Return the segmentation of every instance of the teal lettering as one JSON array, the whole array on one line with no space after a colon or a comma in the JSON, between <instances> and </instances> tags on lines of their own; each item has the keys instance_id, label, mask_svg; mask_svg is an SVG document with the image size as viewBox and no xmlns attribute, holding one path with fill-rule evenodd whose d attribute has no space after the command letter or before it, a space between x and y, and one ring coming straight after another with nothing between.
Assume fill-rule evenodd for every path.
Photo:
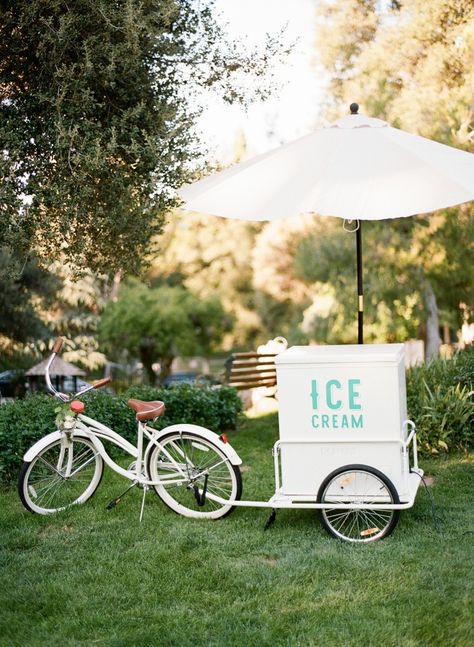
<instances>
[{"instance_id":1,"label":"teal lettering","mask_svg":"<svg viewBox=\"0 0 474 647\"><path fill-rule=\"evenodd\" d=\"M338 380L334 379L328 381L326 385L326 399L328 407L332 409L339 409L342 405L342 401L340 400L333 401L332 397L332 393L331 391L333 387L338 388L336 389L341 389L341 384Z\"/></svg>"},{"instance_id":2,"label":"teal lettering","mask_svg":"<svg viewBox=\"0 0 474 647\"><path fill-rule=\"evenodd\" d=\"M360 379L349 379L348 382L349 406L350 409L355 410L361 409L361 405L355 402L355 398L360 397L360 393L355 390L355 386L360 384Z\"/></svg>"},{"instance_id":3,"label":"teal lettering","mask_svg":"<svg viewBox=\"0 0 474 647\"><path fill-rule=\"evenodd\" d=\"M341 427L344 428L349 428L348 419L347 415L345 414L342 415L341 423Z\"/></svg>"},{"instance_id":4,"label":"teal lettering","mask_svg":"<svg viewBox=\"0 0 474 647\"><path fill-rule=\"evenodd\" d=\"M312 379L311 384L311 388L312 408L314 409L318 409L318 400L317 381Z\"/></svg>"},{"instance_id":5,"label":"teal lettering","mask_svg":"<svg viewBox=\"0 0 474 647\"><path fill-rule=\"evenodd\" d=\"M361 413L359 416L357 416L351 415L352 428L363 428L363 417Z\"/></svg>"},{"instance_id":6,"label":"teal lettering","mask_svg":"<svg viewBox=\"0 0 474 647\"><path fill-rule=\"evenodd\" d=\"M333 428L338 428L338 416L337 414L333 414L332 417L332 424Z\"/></svg>"},{"instance_id":7,"label":"teal lettering","mask_svg":"<svg viewBox=\"0 0 474 647\"><path fill-rule=\"evenodd\" d=\"M322 423L322 427L325 428L329 428L329 416L325 414L324 413L321 417Z\"/></svg>"},{"instance_id":8,"label":"teal lettering","mask_svg":"<svg viewBox=\"0 0 474 647\"><path fill-rule=\"evenodd\" d=\"M316 414L312 416L312 426L315 428L319 428L319 416L320 415Z\"/></svg>"}]
</instances>

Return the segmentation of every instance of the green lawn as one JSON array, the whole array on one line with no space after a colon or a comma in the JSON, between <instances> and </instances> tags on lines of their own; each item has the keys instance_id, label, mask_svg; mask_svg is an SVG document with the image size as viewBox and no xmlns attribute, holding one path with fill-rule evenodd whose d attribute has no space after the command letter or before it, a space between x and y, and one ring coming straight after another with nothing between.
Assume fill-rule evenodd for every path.
<instances>
[{"instance_id":1,"label":"green lawn","mask_svg":"<svg viewBox=\"0 0 474 647\"><path fill-rule=\"evenodd\" d=\"M270 531L262 531L269 511L249 508L236 510L230 517L216 522L198 522L179 517L165 507L154 494L150 493L143 523L138 523L140 492L133 490L114 511L105 510L107 501L122 490L125 482L108 471L95 497L85 505L51 517L40 517L24 511L14 490L1 491L0 521L1 535L0 647L69 647L82 646L133 647L221 645L228 647L279 645L448 646L472 646L474 633L473 559L474 526L474 456L422 461L420 465L436 479L432 490L442 522L440 532L434 528L428 494L421 488L414 508L404 512L392 537L365 546L352 546L328 537L311 510L280 511ZM230 440L244 460L244 498L268 498L273 492L272 446L277 434L276 416L245 422L244 429L231 435Z\"/></svg>"}]
</instances>

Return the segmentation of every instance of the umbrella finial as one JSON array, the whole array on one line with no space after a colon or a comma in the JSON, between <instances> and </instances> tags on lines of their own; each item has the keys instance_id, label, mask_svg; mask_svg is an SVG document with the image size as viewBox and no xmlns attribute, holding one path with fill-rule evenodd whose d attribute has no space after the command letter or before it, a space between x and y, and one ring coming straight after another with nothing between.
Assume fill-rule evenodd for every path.
<instances>
[{"instance_id":1,"label":"umbrella finial","mask_svg":"<svg viewBox=\"0 0 474 647\"><path fill-rule=\"evenodd\" d=\"M350 113L353 114L358 114L359 106L357 103L352 103L350 106Z\"/></svg>"}]
</instances>

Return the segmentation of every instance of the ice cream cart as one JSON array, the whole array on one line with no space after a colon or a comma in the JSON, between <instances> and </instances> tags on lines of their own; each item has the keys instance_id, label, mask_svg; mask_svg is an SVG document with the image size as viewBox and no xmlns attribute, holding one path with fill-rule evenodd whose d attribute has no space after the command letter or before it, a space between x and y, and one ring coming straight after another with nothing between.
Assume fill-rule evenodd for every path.
<instances>
[{"instance_id":1,"label":"ice cream cart","mask_svg":"<svg viewBox=\"0 0 474 647\"><path fill-rule=\"evenodd\" d=\"M275 493L268 501L235 501L233 505L279 508L310 508L319 509L323 525L330 534L349 542L368 542L387 536L397 526L400 510L412 507L423 472L418 466L415 424L407 419L404 352L404 344L376 344L372 345L295 346L284 351L276 357L279 409L279 439L274 445Z\"/></svg>"}]
</instances>

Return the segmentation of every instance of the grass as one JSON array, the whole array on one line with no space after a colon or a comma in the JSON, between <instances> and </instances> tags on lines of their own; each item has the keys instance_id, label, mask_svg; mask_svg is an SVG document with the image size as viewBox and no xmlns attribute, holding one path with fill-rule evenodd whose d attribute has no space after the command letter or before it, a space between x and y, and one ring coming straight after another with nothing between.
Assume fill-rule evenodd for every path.
<instances>
[{"instance_id":1,"label":"grass","mask_svg":"<svg viewBox=\"0 0 474 647\"><path fill-rule=\"evenodd\" d=\"M105 511L106 502L122 490L124 481L108 470L101 486L90 503L51 517L36 516L24 511L14 490L2 490L0 512L2 569L0 599L0 647L63 647L248 646L312 645L415 646L441 645L461 647L471 645L474 627L472 550L474 537L474 457L457 457L420 462L435 480L432 490L441 519L440 531L434 528L428 494L421 488L413 509L404 512L392 537L366 546L350 546L328 536L315 518L315 513L307 510L281 510L271 530L262 531L269 511L244 507L218 522L198 522L182 518L165 508L156 496L150 493L142 525L138 523L140 492L133 490L114 511ZM275 415L246 422L243 429L229 439L245 461L244 498L269 498L273 487L271 447L278 433Z\"/></svg>"}]
</instances>

